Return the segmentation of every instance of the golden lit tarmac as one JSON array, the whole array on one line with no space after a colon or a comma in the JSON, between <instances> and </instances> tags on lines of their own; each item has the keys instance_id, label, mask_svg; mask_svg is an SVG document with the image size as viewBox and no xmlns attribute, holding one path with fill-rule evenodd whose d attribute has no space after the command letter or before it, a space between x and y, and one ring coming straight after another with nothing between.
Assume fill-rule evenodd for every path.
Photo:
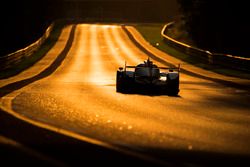
<instances>
[{"instance_id":1,"label":"golden lit tarmac","mask_svg":"<svg viewBox=\"0 0 250 167\"><path fill-rule=\"evenodd\" d=\"M147 152L152 149L167 150L192 150L208 152L250 154L250 129L249 125L250 119L249 109L250 107L248 94L210 81L197 78L187 75L181 74L180 92L179 97L172 97L164 95L154 95L126 94L117 93L115 90L116 71L119 66L124 66L125 61L130 65L135 65L144 61L148 57L132 43L119 25L79 24L76 28L75 37L73 44L64 61L54 73L50 76L32 83L27 87L20 90L18 94L12 93L2 99L12 98L12 109L21 114L38 121L64 129L92 138L120 146L124 146L133 149ZM63 30L61 37L69 35ZM163 64L156 62L159 66L163 66ZM38 62L37 69L40 66Z\"/></svg>"}]
</instances>

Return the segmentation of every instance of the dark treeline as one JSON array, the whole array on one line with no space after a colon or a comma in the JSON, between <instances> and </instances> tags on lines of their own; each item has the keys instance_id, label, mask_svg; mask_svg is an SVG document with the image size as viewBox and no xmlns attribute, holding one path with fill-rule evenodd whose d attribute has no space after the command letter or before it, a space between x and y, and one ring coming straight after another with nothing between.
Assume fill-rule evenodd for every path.
<instances>
[{"instance_id":1,"label":"dark treeline","mask_svg":"<svg viewBox=\"0 0 250 167\"><path fill-rule=\"evenodd\" d=\"M86 20L93 20L107 22L164 22L173 20L173 17L177 14L178 10L178 5L176 0L83 0L65 0L63 5L64 11L63 16L71 18L83 18Z\"/></svg>"},{"instance_id":2,"label":"dark treeline","mask_svg":"<svg viewBox=\"0 0 250 167\"><path fill-rule=\"evenodd\" d=\"M226 53L241 56L250 57L250 51L248 42L250 38L250 27L249 10L249 6L246 1L241 0L235 1L221 0L217 1L209 0L177 0L181 5L181 10L185 24L187 30L198 47L216 52Z\"/></svg>"},{"instance_id":3,"label":"dark treeline","mask_svg":"<svg viewBox=\"0 0 250 167\"><path fill-rule=\"evenodd\" d=\"M0 31L1 35L0 42L1 40L0 55L2 56L19 49L25 47L31 43L37 40L43 34L47 27L56 16L55 11L57 10L55 6L57 0L25 0L13 1L9 0L1 4L0 10L1 22L1 26Z\"/></svg>"}]
</instances>

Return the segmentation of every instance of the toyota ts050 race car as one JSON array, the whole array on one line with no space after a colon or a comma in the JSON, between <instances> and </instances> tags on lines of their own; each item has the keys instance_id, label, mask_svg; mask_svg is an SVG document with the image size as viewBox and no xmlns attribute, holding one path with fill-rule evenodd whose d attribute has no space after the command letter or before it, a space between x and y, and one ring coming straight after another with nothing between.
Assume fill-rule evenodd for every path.
<instances>
[{"instance_id":1,"label":"toyota ts050 race car","mask_svg":"<svg viewBox=\"0 0 250 167\"><path fill-rule=\"evenodd\" d=\"M153 62L148 59L144 61L144 63L139 64L136 66L127 66L125 61L125 68L121 67L117 70L116 83L116 91L119 92L123 93L140 90L152 90L155 92L157 92L169 95L178 95L179 91L179 80L180 64L177 68L159 67L157 65L153 64Z\"/></svg>"}]
</instances>

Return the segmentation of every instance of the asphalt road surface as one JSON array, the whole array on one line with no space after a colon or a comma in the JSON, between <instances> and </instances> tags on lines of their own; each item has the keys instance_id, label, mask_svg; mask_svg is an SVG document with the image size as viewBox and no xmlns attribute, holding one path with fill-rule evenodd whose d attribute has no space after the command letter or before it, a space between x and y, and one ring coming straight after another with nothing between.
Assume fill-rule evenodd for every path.
<instances>
[{"instance_id":1,"label":"asphalt road surface","mask_svg":"<svg viewBox=\"0 0 250 167\"><path fill-rule=\"evenodd\" d=\"M180 92L178 97L163 95L141 94L133 93L127 94L117 93L115 89L116 71L126 61L128 65L137 65L149 57L134 45L119 25L79 24L65 27L58 42L50 52L59 57L45 57L43 62L38 63L27 72L14 81L15 86L6 87L6 92L2 94L3 105L27 118L83 136L122 148L144 153L164 159L171 151L191 153L200 153L244 155L250 155L250 99L249 92L228 87L211 81L198 78L181 73L180 80ZM1 87L8 85L12 81L2 80ZM164 66L163 62L154 62L160 66ZM57 59L52 65L53 59Z\"/></svg>"}]
</instances>

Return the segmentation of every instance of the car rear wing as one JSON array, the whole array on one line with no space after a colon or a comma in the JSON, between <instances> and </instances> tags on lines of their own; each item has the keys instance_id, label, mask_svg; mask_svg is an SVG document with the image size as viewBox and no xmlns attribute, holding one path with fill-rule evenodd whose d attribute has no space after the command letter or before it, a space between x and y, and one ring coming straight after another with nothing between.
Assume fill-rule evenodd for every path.
<instances>
[{"instance_id":1,"label":"car rear wing","mask_svg":"<svg viewBox=\"0 0 250 167\"><path fill-rule=\"evenodd\" d=\"M180 67L181 69L180 65L179 63L177 67L152 67L152 69L162 69L172 71L176 71L180 72ZM131 66L126 65L126 61L125 63L125 70L124 68L125 72L127 68L145 68L145 67Z\"/></svg>"}]
</instances>

